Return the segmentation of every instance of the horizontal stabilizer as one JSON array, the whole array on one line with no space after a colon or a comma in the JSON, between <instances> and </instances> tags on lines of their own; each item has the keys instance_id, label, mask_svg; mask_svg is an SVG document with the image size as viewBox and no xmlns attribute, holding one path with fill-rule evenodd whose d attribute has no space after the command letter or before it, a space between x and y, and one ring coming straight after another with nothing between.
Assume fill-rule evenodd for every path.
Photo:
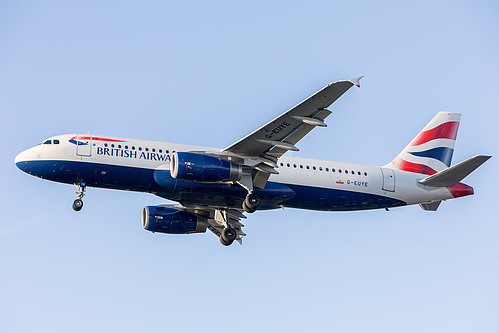
<instances>
[{"instance_id":1,"label":"horizontal stabilizer","mask_svg":"<svg viewBox=\"0 0 499 333\"><path fill-rule=\"evenodd\" d=\"M477 155L453 166L445 169L435 174L424 179L418 182L424 185L435 187L452 187L459 183L463 179L488 160L492 156L481 155Z\"/></svg>"},{"instance_id":2,"label":"horizontal stabilizer","mask_svg":"<svg viewBox=\"0 0 499 333\"><path fill-rule=\"evenodd\" d=\"M439 201L435 201L430 203L424 203L420 204L420 206L423 210L428 211L436 211L441 203L440 199Z\"/></svg>"}]
</instances>

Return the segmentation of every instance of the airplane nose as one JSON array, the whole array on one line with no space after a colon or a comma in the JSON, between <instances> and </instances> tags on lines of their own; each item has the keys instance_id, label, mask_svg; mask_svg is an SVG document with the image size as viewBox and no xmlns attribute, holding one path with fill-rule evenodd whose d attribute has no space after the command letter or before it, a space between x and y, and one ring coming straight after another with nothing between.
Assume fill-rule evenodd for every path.
<instances>
[{"instance_id":1,"label":"airplane nose","mask_svg":"<svg viewBox=\"0 0 499 333\"><path fill-rule=\"evenodd\" d=\"M26 149L25 151L23 151L16 156L14 160L14 164L21 170L25 172L29 172L27 170L29 158L29 154Z\"/></svg>"},{"instance_id":2,"label":"airplane nose","mask_svg":"<svg viewBox=\"0 0 499 333\"><path fill-rule=\"evenodd\" d=\"M20 153L16 156L14 160L14 164L16 164L16 165L24 159L22 157L23 153L22 151L21 153Z\"/></svg>"}]
</instances>

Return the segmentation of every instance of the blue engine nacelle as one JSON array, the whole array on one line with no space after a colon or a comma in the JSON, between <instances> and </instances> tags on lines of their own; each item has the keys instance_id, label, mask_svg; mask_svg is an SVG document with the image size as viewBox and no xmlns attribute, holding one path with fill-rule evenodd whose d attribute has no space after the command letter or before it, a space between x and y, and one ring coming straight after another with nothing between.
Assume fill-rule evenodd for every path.
<instances>
[{"instance_id":1,"label":"blue engine nacelle","mask_svg":"<svg viewBox=\"0 0 499 333\"><path fill-rule=\"evenodd\" d=\"M241 179L242 173L242 167L239 165L217 157L197 153L183 152L177 152L173 154L170 169L171 176L175 179L198 182L215 182L232 180L233 181L237 181Z\"/></svg>"},{"instance_id":2,"label":"blue engine nacelle","mask_svg":"<svg viewBox=\"0 0 499 333\"><path fill-rule=\"evenodd\" d=\"M173 208L162 206L147 206L143 208L142 217L142 227L148 231L174 234L204 233L207 228L207 220L203 217Z\"/></svg>"}]
</instances>

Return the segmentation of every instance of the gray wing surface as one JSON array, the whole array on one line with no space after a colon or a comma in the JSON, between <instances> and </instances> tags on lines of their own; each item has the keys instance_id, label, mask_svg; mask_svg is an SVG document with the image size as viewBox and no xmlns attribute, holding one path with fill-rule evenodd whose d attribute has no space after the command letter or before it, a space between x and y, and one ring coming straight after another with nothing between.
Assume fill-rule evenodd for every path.
<instances>
[{"instance_id":1,"label":"gray wing surface","mask_svg":"<svg viewBox=\"0 0 499 333\"><path fill-rule=\"evenodd\" d=\"M252 133L224 149L223 152L232 153L243 156L264 157L275 161L289 150L298 150L294 145L313 129L318 126L326 126L323 121L332 112L326 109L348 90L354 85L359 86L359 81L363 76L350 80L338 81L331 83L319 91Z\"/></svg>"}]
</instances>

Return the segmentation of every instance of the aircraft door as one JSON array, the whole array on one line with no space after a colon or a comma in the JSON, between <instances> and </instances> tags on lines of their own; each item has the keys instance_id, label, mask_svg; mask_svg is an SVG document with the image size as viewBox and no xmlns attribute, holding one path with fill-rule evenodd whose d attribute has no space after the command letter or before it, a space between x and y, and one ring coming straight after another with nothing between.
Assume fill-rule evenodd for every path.
<instances>
[{"instance_id":1,"label":"aircraft door","mask_svg":"<svg viewBox=\"0 0 499 333\"><path fill-rule=\"evenodd\" d=\"M88 135L77 135L76 140L76 154L79 156L87 156L87 157L91 156L92 144L92 136L87 134Z\"/></svg>"},{"instance_id":2,"label":"aircraft door","mask_svg":"<svg viewBox=\"0 0 499 333\"><path fill-rule=\"evenodd\" d=\"M393 169L381 168L381 170L383 177L383 184L382 189L385 191L395 192L395 177Z\"/></svg>"}]
</instances>

